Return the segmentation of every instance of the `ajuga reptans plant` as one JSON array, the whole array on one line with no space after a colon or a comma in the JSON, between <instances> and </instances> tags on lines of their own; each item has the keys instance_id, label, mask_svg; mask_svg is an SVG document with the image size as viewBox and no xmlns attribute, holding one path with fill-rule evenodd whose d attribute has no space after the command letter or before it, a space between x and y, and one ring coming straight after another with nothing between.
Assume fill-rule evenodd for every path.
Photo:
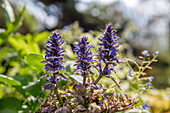
<instances>
[{"instance_id":1,"label":"ajuga reptans plant","mask_svg":"<svg viewBox=\"0 0 170 113\"><path fill-rule=\"evenodd\" d=\"M82 82L78 82L74 79L69 76L68 77L59 71L66 69L62 64L64 63L64 54L65 50L61 47L65 42L61 39L61 35L57 31L53 32L53 36L49 37L49 41L46 43L45 54L45 61L42 61L42 63L46 63L45 67L46 71L40 78L41 79L47 76L46 80L47 82L42 88L43 90L47 90L51 91L44 101L43 96L39 100L40 104L41 102L41 107L35 112L40 113L77 113L81 112L88 113L112 113L124 111L137 108L137 104L140 98L134 99L125 94L121 94L117 93L114 87L108 89L105 85L97 86L98 82L104 77L107 77L114 81L115 84L121 91L122 89L119 81L115 79L114 75L116 72L114 67L119 64L120 57L118 37L112 25L113 24L108 24L106 28L103 32L103 37L102 35L99 39L100 42L97 54L92 54L91 49L95 47L92 45L90 45L90 41L88 41L88 37L84 36L80 38L80 42L77 45L74 50L76 55L76 60L74 65L76 69L75 70L75 76L81 75L83 79ZM63 79L69 82L60 89L56 85ZM133 77L136 73L132 68L128 76ZM146 87L151 87L151 83L153 80L152 76L149 83L147 83ZM144 104L141 108L146 109L148 106ZM129 59L124 60L128 65ZM143 53L147 54L145 50ZM93 72L95 69L97 73ZM154 53L157 54L158 52Z\"/></svg>"}]
</instances>

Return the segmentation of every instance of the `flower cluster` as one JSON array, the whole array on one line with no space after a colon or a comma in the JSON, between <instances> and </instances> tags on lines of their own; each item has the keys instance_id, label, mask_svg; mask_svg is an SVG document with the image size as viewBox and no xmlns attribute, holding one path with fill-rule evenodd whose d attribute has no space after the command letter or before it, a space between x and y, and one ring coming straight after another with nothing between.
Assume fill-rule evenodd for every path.
<instances>
[{"instance_id":1,"label":"flower cluster","mask_svg":"<svg viewBox=\"0 0 170 113\"><path fill-rule=\"evenodd\" d=\"M148 88L152 88L151 89L153 88L152 83L154 79L154 78L155 77L151 76L149 81L150 82L146 84L147 89Z\"/></svg>"},{"instance_id":2,"label":"flower cluster","mask_svg":"<svg viewBox=\"0 0 170 113\"><path fill-rule=\"evenodd\" d=\"M134 78L132 82L131 83L131 89L138 93L138 96L141 100L141 94L143 94L149 91L149 89L152 89L153 88L152 83L154 79L154 77L152 76L148 77L147 73L145 73L145 70L148 69L152 69L152 67L150 67L151 63L156 62L157 62L157 61L156 57L157 59L158 54L161 54L159 53L161 52L157 51L151 56L148 51L149 50L143 50L142 53L143 56L139 56L139 58L141 62L139 65L137 62L136 62L130 59L127 59L126 64L127 62L127 64L130 68L131 70L129 72L129 76ZM146 104L142 105L144 103L141 103L142 107L141 105L142 110L145 110L149 108L150 107ZM133 65L136 66L137 69L134 70L132 67ZM133 86L137 85L136 86L136 87Z\"/></svg>"},{"instance_id":3,"label":"flower cluster","mask_svg":"<svg viewBox=\"0 0 170 113\"><path fill-rule=\"evenodd\" d=\"M103 35L105 36L102 36L98 39L102 42L98 44L102 47L99 48L99 51L100 61L102 61L106 64L103 75L111 74L111 71L114 71L113 67L114 65L114 63L109 63L115 61L118 63L118 57L117 59L119 44L117 40L118 39L120 38L115 34L116 32L117 31L113 30L113 28L112 24L111 24L107 25L107 26L105 31L103 31ZM108 68L109 65L112 68Z\"/></svg>"},{"instance_id":4,"label":"flower cluster","mask_svg":"<svg viewBox=\"0 0 170 113\"><path fill-rule=\"evenodd\" d=\"M103 32L103 36L99 37L100 43L99 43L100 47L98 50L100 54L93 55L90 49L94 47L88 40L88 38L84 36L80 38L80 41L74 50L77 56L76 58L77 60L75 65L77 68L77 73L83 77L83 82L79 81L71 75L70 77L68 73L68 77L72 80L65 83L64 82L62 87L57 87L57 83L63 78L68 79L64 74L58 71L65 69L65 67L61 65L64 62L63 53L65 50L61 47L64 42L61 37L57 31L53 32L53 36L49 37L50 39L46 44L45 61L41 61L48 64L45 65L46 73L41 76L40 79L46 76L50 73L54 76L48 76L46 80L51 83L46 84L41 88L44 90L51 90L51 94L47 96L46 100L40 97L39 101L41 104L41 108L36 112L39 113L45 112L56 113L70 113L72 112L77 113L81 112L94 113L104 113L102 112L111 113L120 112L139 107L143 105L141 108L146 110L149 106L140 102L137 106L138 107L134 107L139 101L141 98L140 90L145 86L145 89L149 89L152 85L152 80L153 82L154 77L150 77L149 81L146 81L143 86L142 76L147 75L144 73L145 69L152 69L149 65L153 62L156 62L156 58L159 52L155 52L154 57L151 59L145 60L149 55L147 50L145 50L141 53L145 56L141 57L143 61L140 67L135 61L128 59L121 59L124 61L130 66L131 70L129 73L129 76L134 78L133 84L135 84L138 86L134 88L132 84L132 89L139 92L139 99L133 99L129 97L125 94L116 93L116 91L113 87L107 88L103 83L100 88L96 85L103 76L109 78L114 81L117 87L121 89L120 85L121 81L119 83L110 73L115 72L114 67L119 61L118 54L119 44L117 40L119 38L116 34L116 32L110 23ZM137 67L137 71L132 68L129 62L134 63ZM95 78L97 74L93 72L95 68L99 76ZM95 60L93 59L98 58Z\"/></svg>"}]
</instances>

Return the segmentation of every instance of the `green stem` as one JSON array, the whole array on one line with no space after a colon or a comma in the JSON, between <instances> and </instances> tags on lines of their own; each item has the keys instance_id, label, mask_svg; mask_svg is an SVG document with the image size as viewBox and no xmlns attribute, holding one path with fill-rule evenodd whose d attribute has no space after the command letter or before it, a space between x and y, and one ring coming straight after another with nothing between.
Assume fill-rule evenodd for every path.
<instances>
[{"instance_id":1,"label":"green stem","mask_svg":"<svg viewBox=\"0 0 170 113\"><path fill-rule=\"evenodd\" d=\"M98 78L95 80L93 84L96 85L102 77L101 73Z\"/></svg>"},{"instance_id":2,"label":"green stem","mask_svg":"<svg viewBox=\"0 0 170 113\"><path fill-rule=\"evenodd\" d=\"M85 87L86 81L86 72L84 70L83 80L83 84Z\"/></svg>"},{"instance_id":3,"label":"green stem","mask_svg":"<svg viewBox=\"0 0 170 113\"><path fill-rule=\"evenodd\" d=\"M96 85L102 77L103 75L101 73L104 71L100 72L100 73L99 77L97 78L93 84ZM106 64L104 68L104 69L107 68L108 68L108 64Z\"/></svg>"},{"instance_id":4,"label":"green stem","mask_svg":"<svg viewBox=\"0 0 170 113\"><path fill-rule=\"evenodd\" d=\"M128 63L128 61L129 61L133 62L139 70L139 65L134 61L130 59L127 59L127 63L129 65L131 64ZM130 67L132 66L129 66L129 68ZM133 70L133 69L132 68L132 70Z\"/></svg>"},{"instance_id":5,"label":"green stem","mask_svg":"<svg viewBox=\"0 0 170 113\"><path fill-rule=\"evenodd\" d=\"M57 98L59 102L59 106L62 107L62 101L60 96L59 95L58 89L56 85L55 91Z\"/></svg>"},{"instance_id":6,"label":"green stem","mask_svg":"<svg viewBox=\"0 0 170 113\"><path fill-rule=\"evenodd\" d=\"M54 90L56 94L57 98L59 102L59 106L62 107L63 103L62 105L62 101L58 91L57 84L56 85L56 86ZM53 73L53 78L55 79L57 73Z\"/></svg>"},{"instance_id":7,"label":"green stem","mask_svg":"<svg viewBox=\"0 0 170 113\"><path fill-rule=\"evenodd\" d=\"M142 70L141 72L143 72L153 61L153 59L154 61L157 56L154 56L150 62L148 63L147 64Z\"/></svg>"}]
</instances>

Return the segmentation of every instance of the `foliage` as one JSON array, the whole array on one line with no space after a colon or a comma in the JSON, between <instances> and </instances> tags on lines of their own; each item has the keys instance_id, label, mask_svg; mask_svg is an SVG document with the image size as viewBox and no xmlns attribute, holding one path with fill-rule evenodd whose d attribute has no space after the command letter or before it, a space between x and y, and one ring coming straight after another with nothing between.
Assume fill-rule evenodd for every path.
<instances>
[{"instance_id":1,"label":"foliage","mask_svg":"<svg viewBox=\"0 0 170 113\"><path fill-rule=\"evenodd\" d=\"M7 30L0 33L0 47L1 45L0 54L0 74L0 112L6 113L7 112L16 112L20 111L27 112L29 111L34 112L41 107L44 110L52 110L57 109L61 112L71 110L71 109L76 112L80 111L84 111L91 110L92 112L99 111L107 112L125 110L131 109L134 104L134 108L141 108L145 103L142 98L142 96L148 94L148 90L152 88L151 83L153 79L145 74L145 70L150 67L150 63L155 60L158 54L154 54L152 59L148 59L148 54L141 56L142 60L137 60L136 62L129 58L124 59L120 56L123 52L122 48L119 48L119 53L117 53L116 58L118 58L118 63L114 61L113 66L116 73L112 73L113 69L110 75L105 75L100 78L100 81L94 84L95 80L101 75L98 73L104 73L105 69L104 68L108 62L104 62L98 54L97 52L100 47L98 38L103 34L97 31L83 32L82 28L80 28L77 22L66 27L61 30L59 30L63 36L63 38L67 43L62 47L66 50L64 58L68 60L62 65L66 68L66 71L61 69L57 75L63 77L64 74L66 80L62 80L58 77L56 77L60 79L54 79L60 82L53 84L53 74L48 73L47 81L43 77L39 82L38 80L43 73L46 73L44 69L42 69L45 65L39 62L44 60L43 56L44 50L44 46L47 40L47 37L53 34L46 31L39 33L23 35L16 31L22 24L22 17L25 11L24 7L14 21L7 21ZM87 42L90 41L88 46L92 45L96 47L87 51L89 55L86 60L82 60L80 53L81 53L80 48L75 49L76 55L72 52L77 45L82 46L75 41L79 41L79 37L84 37L82 36L88 37ZM76 67L80 64L82 65L86 64L91 66L88 71L82 70L86 73L83 77L82 72L78 71L83 66ZM127 89L129 93L125 94L123 84L126 80L130 85L130 89ZM96 65L100 62L103 67L101 72L99 70L99 66ZM134 92L138 92L137 99L133 99ZM129 70L129 66L131 71L131 76L126 76ZM57 88L58 89L59 97L56 95L57 93L53 88ZM41 87L45 90L52 89L51 91L42 91ZM103 48L107 49L109 48L102 47L105 55L106 52ZM138 63L138 67L133 67ZM76 60L76 56L80 58ZM94 54L91 54L88 52L92 52ZM87 82L82 83L83 80ZM109 66L108 69L112 69ZM151 106L151 103L147 104ZM105 80L107 82L102 82ZM74 67L73 65L76 63ZM65 103L63 107L63 103Z\"/></svg>"},{"instance_id":2,"label":"foliage","mask_svg":"<svg viewBox=\"0 0 170 113\"><path fill-rule=\"evenodd\" d=\"M38 82L37 79L41 74L43 71L41 67L42 64L39 64L39 59L43 58L41 53L41 49L43 41L50 33L46 32L32 34L22 35L15 31L21 26L22 22L22 17L25 11L25 7L23 7L20 12L18 16L12 21L8 20L6 23L7 27L7 29L0 33L0 55L1 53L0 60L0 74L1 72L0 79L0 102L1 100L0 107L0 112L17 112L20 110L24 110L26 113L29 110L35 111L39 105L38 100L35 99L40 96L46 94L40 90L43 82ZM5 15L9 15L7 10ZM34 70L36 69L37 67L39 71ZM36 64L32 63L33 60ZM15 105L14 105L10 103L15 103ZM29 55L25 57L28 53ZM6 10L5 7L4 10ZM35 53L37 54L32 54ZM37 74L34 73L36 72Z\"/></svg>"}]
</instances>

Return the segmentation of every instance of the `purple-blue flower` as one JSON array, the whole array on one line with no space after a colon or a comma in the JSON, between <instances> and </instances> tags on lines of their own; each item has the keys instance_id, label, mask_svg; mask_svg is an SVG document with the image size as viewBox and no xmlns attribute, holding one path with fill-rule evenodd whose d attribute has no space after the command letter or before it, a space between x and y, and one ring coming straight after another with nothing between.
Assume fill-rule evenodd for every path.
<instances>
[{"instance_id":1,"label":"purple-blue flower","mask_svg":"<svg viewBox=\"0 0 170 113\"><path fill-rule=\"evenodd\" d=\"M144 56L148 54L148 50L143 50L142 53Z\"/></svg>"},{"instance_id":2,"label":"purple-blue flower","mask_svg":"<svg viewBox=\"0 0 170 113\"><path fill-rule=\"evenodd\" d=\"M75 51L77 56L76 59L77 57L77 62L79 62L75 65L77 65L77 69L80 69L77 73L84 75L84 72L86 70L90 70L91 67L90 62L91 62L93 61L92 56L92 52L90 52L90 49L95 47L93 45L89 45L89 44L88 40L87 42L88 38L84 36L83 37L79 39L82 41L79 42L77 46L74 50ZM83 70L83 71L79 71L82 70Z\"/></svg>"},{"instance_id":3,"label":"purple-blue flower","mask_svg":"<svg viewBox=\"0 0 170 113\"><path fill-rule=\"evenodd\" d=\"M50 77L47 77L46 81L50 81L52 84L54 82L54 78L52 76L48 76Z\"/></svg>"},{"instance_id":4,"label":"purple-blue flower","mask_svg":"<svg viewBox=\"0 0 170 113\"><path fill-rule=\"evenodd\" d=\"M63 63L64 58L64 54L62 54L66 51L61 47L65 42L62 40L61 39L62 36L56 31L58 30L54 31L52 36L48 38L51 39L46 43L45 54L46 54L45 57L46 61L43 61L43 63L47 63L44 68L46 69L46 72L55 73L60 72L58 71L62 70L66 68L60 64Z\"/></svg>"},{"instance_id":5,"label":"purple-blue flower","mask_svg":"<svg viewBox=\"0 0 170 113\"><path fill-rule=\"evenodd\" d=\"M130 69L129 74L129 75L131 78L133 74L134 76L134 74Z\"/></svg>"},{"instance_id":6,"label":"purple-blue flower","mask_svg":"<svg viewBox=\"0 0 170 113\"><path fill-rule=\"evenodd\" d=\"M61 77L57 77L56 75L55 80L52 76L48 76L50 77L47 77L46 81L51 81L49 82L57 84L62 78Z\"/></svg>"},{"instance_id":7,"label":"purple-blue flower","mask_svg":"<svg viewBox=\"0 0 170 113\"><path fill-rule=\"evenodd\" d=\"M142 110L145 110L149 108L150 107L146 104L145 104L142 106Z\"/></svg>"},{"instance_id":8,"label":"purple-blue flower","mask_svg":"<svg viewBox=\"0 0 170 113\"><path fill-rule=\"evenodd\" d=\"M109 64L108 62L110 62L117 61L115 62L119 63L118 60L117 56L119 52L118 53L119 44L117 40L118 39L120 38L116 35L116 31L112 29L114 28L113 27L112 24L111 24L107 25L107 26L105 31L103 31L103 35L105 36L101 36L99 39L101 43L98 44L101 46L98 50L99 51L100 61L103 61L106 65L105 69L104 70L104 71L109 73L110 74L113 70L114 72L113 66L114 68L114 64L112 63ZM113 68L108 68L108 66L112 67Z\"/></svg>"},{"instance_id":9,"label":"purple-blue flower","mask_svg":"<svg viewBox=\"0 0 170 113\"><path fill-rule=\"evenodd\" d=\"M153 82L154 78L155 77L151 76L150 81Z\"/></svg>"},{"instance_id":10,"label":"purple-blue flower","mask_svg":"<svg viewBox=\"0 0 170 113\"><path fill-rule=\"evenodd\" d=\"M146 87L152 86L152 84L151 83L147 83Z\"/></svg>"},{"instance_id":11,"label":"purple-blue flower","mask_svg":"<svg viewBox=\"0 0 170 113\"><path fill-rule=\"evenodd\" d=\"M157 55L161 53L159 51L155 51L156 56Z\"/></svg>"},{"instance_id":12,"label":"purple-blue flower","mask_svg":"<svg viewBox=\"0 0 170 113\"><path fill-rule=\"evenodd\" d=\"M126 62L127 61L126 58L123 58L123 61Z\"/></svg>"}]
</instances>

